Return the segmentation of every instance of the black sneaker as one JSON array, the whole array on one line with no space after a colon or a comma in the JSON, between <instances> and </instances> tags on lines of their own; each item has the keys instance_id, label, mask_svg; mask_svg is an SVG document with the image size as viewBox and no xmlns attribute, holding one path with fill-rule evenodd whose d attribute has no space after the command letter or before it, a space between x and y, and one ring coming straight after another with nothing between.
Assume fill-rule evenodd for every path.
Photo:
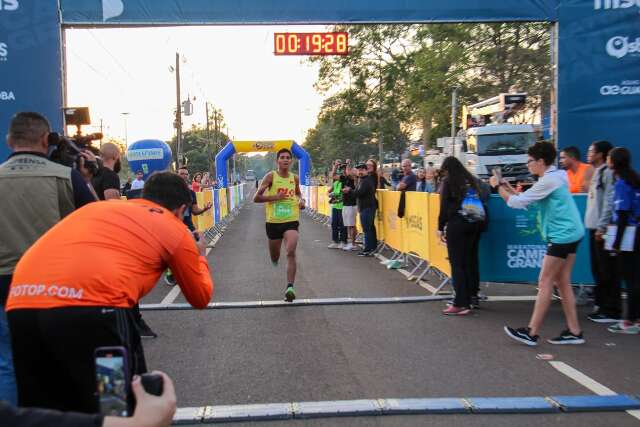
<instances>
[{"instance_id":1,"label":"black sneaker","mask_svg":"<svg viewBox=\"0 0 640 427\"><path fill-rule=\"evenodd\" d=\"M369 257L373 256L373 251L362 251L358 253L357 256L364 257Z\"/></svg>"},{"instance_id":2,"label":"black sneaker","mask_svg":"<svg viewBox=\"0 0 640 427\"><path fill-rule=\"evenodd\" d=\"M513 339L517 341L526 345L532 346L536 346L538 339L538 335L532 336L530 334L530 328L526 327L527 328L521 328L515 329L504 325L504 330L507 335Z\"/></svg>"},{"instance_id":3,"label":"black sneaker","mask_svg":"<svg viewBox=\"0 0 640 427\"><path fill-rule=\"evenodd\" d=\"M582 332L580 334L576 335L572 333L568 329L561 332L559 336L546 341L551 344L563 345L567 344L568 345L576 345L585 343Z\"/></svg>"},{"instance_id":4,"label":"black sneaker","mask_svg":"<svg viewBox=\"0 0 640 427\"><path fill-rule=\"evenodd\" d=\"M137 325L139 333L142 339L143 338L156 338L159 336L154 332L153 332L146 322L145 323L144 319L140 318L138 323Z\"/></svg>"},{"instance_id":5,"label":"black sneaker","mask_svg":"<svg viewBox=\"0 0 640 427\"><path fill-rule=\"evenodd\" d=\"M470 307L473 309L479 309L480 307L480 298L477 296L471 296L470 299Z\"/></svg>"},{"instance_id":6,"label":"black sneaker","mask_svg":"<svg viewBox=\"0 0 640 427\"><path fill-rule=\"evenodd\" d=\"M605 314L601 313L594 313L587 316L588 319L594 322L603 324L610 323L616 323L620 321L620 319L613 316L609 316Z\"/></svg>"}]
</instances>

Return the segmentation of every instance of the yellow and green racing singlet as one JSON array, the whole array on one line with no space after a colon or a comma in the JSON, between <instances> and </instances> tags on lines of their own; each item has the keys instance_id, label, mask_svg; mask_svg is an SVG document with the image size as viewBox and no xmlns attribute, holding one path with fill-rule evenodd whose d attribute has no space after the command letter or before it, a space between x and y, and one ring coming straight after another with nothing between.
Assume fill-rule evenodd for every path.
<instances>
[{"instance_id":1,"label":"yellow and green racing singlet","mask_svg":"<svg viewBox=\"0 0 640 427\"><path fill-rule=\"evenodd\" d=\"M279 194L286 194L288 198L274 202L268 202L265 204L266 212L266 222L271 223L283 223L297 221L299 220L299 207L296 194L295 175L290 172L287 178L280 177L277 171L272 171L272 186L266 190L266 195L271 196Z\"/></svg>"}]
</instances>

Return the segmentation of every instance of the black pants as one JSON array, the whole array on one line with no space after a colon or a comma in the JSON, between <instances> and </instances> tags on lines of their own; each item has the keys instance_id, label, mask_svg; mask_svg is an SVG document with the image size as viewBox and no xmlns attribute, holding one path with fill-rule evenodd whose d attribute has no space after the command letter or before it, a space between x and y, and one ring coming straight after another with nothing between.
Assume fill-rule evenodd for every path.
<instances>
[{"instance_id":1,"label":"black pants","mask_svg":"<svg viewBox=\"0 0 640 427\"><path fill-rule=\"evenodd\" d=\"M347 243L347 233L343 223L342 210L340 209L332 208L332 217L331 222L332 234L332 238L333 242L338 243Z\"/></svg>"},{"instance_id":2,"label":"black pants","mask_svg":"<svg viewBox=\"0 0 640 427\"><path fill-rule=\"evenodd\" d=\"M592 275L596 283L595 292L595 303L598 307L598 311L602 314L616 318L621 317L621 301L620 282L616 270L616 257L612 257L611 252L604 250L604 242L595 240L595 230L590 230L590 254Z\"/></svg>"},{"instance_id":3,"label":"black pants","mask_svg":"<svg viewBox=\"0 0 640 427\"><path fill-rule=\"evenodd\" d=\"M618 270L621 278L625 282L627 293L627 300L625 318L630 321L640 321L640 235L637 234L634 250L633 252L622 252L617 256L618 260Z\"/></svg>"},{"instance_id":4,"label":"black pants","mask_svg":"<svg viewBox=\"0 0 640 427\"><path fill-rule=\"evenodd\" d=\"M455 291L454 306L459 307L469 307L470 303L470 298L479 286L478 259L479 224L471 223L466 222L464 219L454 216L447 224L446 234L448 254L452 272L452 280Z\"/></svg>"},{"instance_id":5,"label":"black pants","mask_svg":"<svg viewBox=\"0 0 640 427\"><path fill-rule=\"evenodd\" d=\"M131 309L117 309L106 307L70 307L49 309L23 309L8 311L8 317L12 340L15 370L18 389L18 405L25 407L38 407L68 411L91 413L99 412L97 402L94 352L97 347L108 346L124 346L128 352L129 376L146 372L146 368L140 337L135 326L134 316Z\"/></svg>"}]
</instances>

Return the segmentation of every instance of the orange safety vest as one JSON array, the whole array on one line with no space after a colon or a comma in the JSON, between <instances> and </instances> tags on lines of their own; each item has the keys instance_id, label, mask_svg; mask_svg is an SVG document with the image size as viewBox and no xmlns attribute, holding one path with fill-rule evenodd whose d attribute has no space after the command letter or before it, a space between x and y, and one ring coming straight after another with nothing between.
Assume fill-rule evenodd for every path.
<instances>
[{"instance_id":1,"label":"orange safety vest","mask_svg":"<svg viewBox=\"0 0 640 427\"><path fill-rule=\"evenodd\" d=\"M585 175L587 171L591 166L588 164L580 162L578 166L577 173L567 168L567 172L569 183L569 189L571 193L578 193L585 192L582 190L584 183L585 179Z\"/></svg>"}]
</instances>

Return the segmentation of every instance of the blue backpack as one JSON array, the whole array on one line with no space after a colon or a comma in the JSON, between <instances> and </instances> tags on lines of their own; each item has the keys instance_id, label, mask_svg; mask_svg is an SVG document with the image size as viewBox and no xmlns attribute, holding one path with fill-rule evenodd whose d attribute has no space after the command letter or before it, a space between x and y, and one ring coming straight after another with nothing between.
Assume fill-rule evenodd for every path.
<instances>
[{"instance_id":1,"label":"blue backpack","mask_svg":"<svg viewBox=\"0 0 640 427\"><path fill-rule=\"evenodd\" d=\"M461 208L458 212L468 223L475 223L484 222L486 218L486 212L483 204L476 190L472 188L469 188L461 204Z\"/></svg>"}]
</instances>

